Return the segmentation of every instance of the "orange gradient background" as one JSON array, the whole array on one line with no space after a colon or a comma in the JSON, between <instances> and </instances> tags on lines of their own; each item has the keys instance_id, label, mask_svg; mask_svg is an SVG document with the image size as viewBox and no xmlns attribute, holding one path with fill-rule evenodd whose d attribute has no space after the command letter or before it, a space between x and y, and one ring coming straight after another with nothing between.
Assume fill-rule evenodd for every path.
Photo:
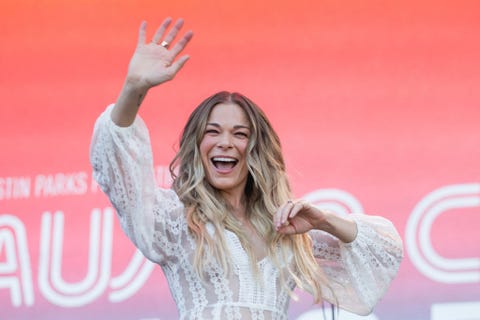
<instances>
[{"instance_id":1,"label":"orange gradient background","mask_svg":"<svg viewBox=\"0 0 480 320\"><path fill-rule=\"evenodd\" d=\"M270 1L239 0L225 1L25 1L0 2L0 153L0 215L15 215L26 227L34 289L34 305L13 307L8 289L0 288L0 319L116 319L177 318L177 313L160 268L156 268L145 285L131 298L117 304L108 301L106 293L90 304L76 308L63 308L48 302L38 288L38 265L42 213L60 210L65 213L64 248L62 274L66 282L80 281L86 274L90 211L109 206L108 200L101 192L90 192L80 195L36 196L21 198L9 197L5 181L10 177L31 177L83 171L90 173L88 150L94 121L107 105L114 102L122 86L129 59L136 44L138 26L143 19L148 22L148 37L165 16L185 18L185 30L192 29L195 35L186 52L192 57L173 81L151 91L140 112L150 129L156 165L166 166L173 156L180 132L191 110L210 94L222 90L242 92L263 108L282 139L287 166L295 194L300 197L316 189L336 188L347 191L360 201L366 213L383 215L393 221L403 238L409 217L420 200L436 189L455 184L480 183L480 4L476 1ZM438 303L471 301L480 302L480 283L448 284L434 281L417 270L407 250L399 274L375 312L378 319L431 319L431 305ZM480 207L459 210L440 216L432 227L431 241L436 251L448 258L480 257ZM112 275L121 272L135 250L115 223ZM307 297L291 304L290 318L294 319L314 306ZM0 265L9 259L0 244Z\"/></svg>"}]
</instances>

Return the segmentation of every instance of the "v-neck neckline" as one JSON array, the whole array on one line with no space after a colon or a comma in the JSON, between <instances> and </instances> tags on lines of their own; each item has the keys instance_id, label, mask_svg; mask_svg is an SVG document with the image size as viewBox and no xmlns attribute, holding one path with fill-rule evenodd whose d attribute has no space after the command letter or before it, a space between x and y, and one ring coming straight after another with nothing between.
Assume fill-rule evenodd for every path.
<instances>
[{"instance_id":1,"label":"v-neck neckline","mask_svg":"<svg viewBox=\"0 0 480 320\"><path fill-rule=\"evenodd\" d=\"M250 258L236 233L227 229L225 229L225 233L226 233L228 238L231 240L231 244L233 245L232 256L233 260L235 261L244 262L242 261L238 261L241 260L237 258L241 258L234 253L240 254L245 262L248 263ZM268 254L267 254L260 258L256 257L255 262L258 265L262 265L269 259Z\"/></svg>"}]
</instances>

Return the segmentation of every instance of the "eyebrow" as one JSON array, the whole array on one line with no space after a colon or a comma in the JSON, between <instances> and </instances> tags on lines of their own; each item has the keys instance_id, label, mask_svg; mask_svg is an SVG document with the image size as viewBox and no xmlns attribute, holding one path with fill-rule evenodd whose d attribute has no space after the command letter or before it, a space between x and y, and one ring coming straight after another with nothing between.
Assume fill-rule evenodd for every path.
<instances>
[{"instance_id":1,"label":"eyebrow","mask_svg":"<svg viewBox=\"0 0 480 320\"><path fill-rule=\"evenodd\" d=\"M237 129L246 129L250 130L250 127L249 126L241 125L236 125L232 128ZM207 127L209 125L220 128L221 127L220 124L216 123L207 123Z\"/></svg>"}]
</instances>

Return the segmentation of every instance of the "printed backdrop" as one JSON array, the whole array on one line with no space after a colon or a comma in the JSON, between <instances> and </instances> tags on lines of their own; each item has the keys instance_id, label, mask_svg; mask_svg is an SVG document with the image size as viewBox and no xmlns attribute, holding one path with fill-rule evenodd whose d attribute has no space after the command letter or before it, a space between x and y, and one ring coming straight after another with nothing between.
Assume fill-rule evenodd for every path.
<instances>
[{"instance_id":1,"label":"printed backdrop","mask_svg":"<svg viewBox=\"0 0 480 320\"><path fill-rule=\"evenodd\" d=\"M342 213L359 212L382 215L394 221L404 241L406 255L397 278L369 319L393 320L416 319L421 320L480 319L480 56L480 4L476 1L334 1L211 0L197 1L96 1L22 0L0 2L0 13L0 319L175 319L178 315L161 270L140 256L122 233L109 202L92 180L88 157L89 143L94 121L102 110L114 101L121 88L141 20L149 21L149 37L165 16L182 17L196 34L186 52L192 57L176 79L150 92L140 113L150 127L158 184L168 187L169 177L166 168L176 149L179 134L191 110L208 95L221 90L240 91L255 100L266 112L281 138L295 195ZM300 293L301 299L291 304L290 319L322 319L320 306L313 306L308 295ZM341 319L362 319L341 311Z\"/></svg>"}]
</instances>

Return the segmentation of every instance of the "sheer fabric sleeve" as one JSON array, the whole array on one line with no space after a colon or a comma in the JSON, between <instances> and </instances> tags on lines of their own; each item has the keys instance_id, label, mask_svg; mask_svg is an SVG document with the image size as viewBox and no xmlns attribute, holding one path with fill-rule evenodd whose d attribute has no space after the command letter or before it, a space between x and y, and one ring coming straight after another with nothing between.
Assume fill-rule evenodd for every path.
<instances>
[{"instance_id":1,"label":"sheer fabric sleeve","mask_svg":"<svg viewBox=\"0 0 480 320\"><path fill-rule=\"evenodd\" d=\"M387 291L391 282L396 275L403 256L402 240L392 223L386 219L381 217L356 214L351 216L357 224L358 232L354 241L350 243L344 243L328 233L316 230L310 232L313 241L314 253L327 280L326 286L322 288L323 298L328 301L337 305L341 308L360 315L366 315L372 312L374 307Z\"/></svg>"},{"instance_id":2,"label":"sheer fabric sleeve","mask_svg":"<svg viewBox=\"0 0 480 320\"><path fill-rule=\"evenodd\" d=\"M165 258L164 252L154 245L154 238L160 234L165 237L164 242L170 241L166 221L175 220L177 217L168 217L169 214L178 215L182 205L175 193L171 190L157 188L154 178L153 161L148 129L139 115L130 127L119 127L112 121L110 116L113 105L110 105L96 121L90 149L90 159L93 169L94 178L105 193L116 210L123 230L138 249L149 259L157 263L162 263ZM159 212L163 215L161 219L157 219Z\"/></svg>"}]
</instances>

